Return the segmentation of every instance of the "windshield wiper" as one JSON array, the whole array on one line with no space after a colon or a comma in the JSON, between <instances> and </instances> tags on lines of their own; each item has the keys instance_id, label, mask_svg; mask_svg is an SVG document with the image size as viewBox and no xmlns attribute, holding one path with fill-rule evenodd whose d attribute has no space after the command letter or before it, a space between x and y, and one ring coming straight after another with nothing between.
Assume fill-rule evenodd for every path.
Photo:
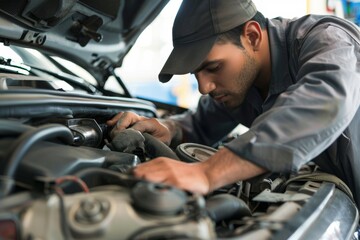
<instances>
[{"instance_id":1,"label":"windshield wiper","mask_svg":"<svg viewBox=\"0 0 360 240\"><path fill-rule=\"evenodd\" d=\"M0 68L2 68L6 70L15 72L23 74L33 73L35 72L31 69L35 70L40 71L55 77L56 78L60 80L62 80L70 84L70 85L78 87L88 92L89 93L94 94L99 93L99 90L94 86L88 82L81 78L74 75L62 72L56 72L41 68L27 64L28 65L12 63L14 62L10 59L6 59L2 57L0 57Z\"/></svg>"},{"instance_id":2,"label":"windshield wiper","mask_svg":"<svg viewBox=\"0 0 360 240\"><path fill-rule=\"evenodd\" d=\"M28 75L31 69L31 68L25 65L16 63L10 63L12 62L11 59L6 59L2 57L0 57L0 69L2 69L10 72L17 73L25 75Z\"/></svg>"},{"instance_id":3,"label":"windshield wiper","mask_svg":"<svg viewBox=\"0 0 360 240\"><path fill-rule=\"evenodd\" d=\"M34 66L30 65L27 65L33 69L46 73L53 76L70 84L74 86L76 86L83 89L90 93L94 94L99 93L99 90L94 86L88 82L81 78L67 73L61 72L57 72L51 71Z\"/></svg>"}]
</instances>

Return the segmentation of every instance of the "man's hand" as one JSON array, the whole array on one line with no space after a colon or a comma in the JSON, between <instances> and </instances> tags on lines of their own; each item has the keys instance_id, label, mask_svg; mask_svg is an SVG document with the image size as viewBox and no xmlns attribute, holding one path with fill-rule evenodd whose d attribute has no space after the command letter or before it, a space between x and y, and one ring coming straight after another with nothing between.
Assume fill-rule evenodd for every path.
<instances>
[{"instance_id":1,"label":"man's hand","mask_svg":"<svg viewBox=\"0 0 360 240\"><path fill-rule=\"evenodd\" d=\"M149 118L138 115L132 112L120 112L114 117L110 120L107 121L107 125L111 126L115 126L109 135L113 138L117 132L121 131L130 127L141 132L146 132L168 145L171 143L172 136L169 130L166 125L162 124L160 121L155 118Z\"/></svg>"},{"instance_id":2,"label":"man's hand","mask_svg":"<svg viewBox=\"0 0 360 240\"><path fill-rule=\"evenodd\" d=\"M196 193L204 194L208 193L210 188L209 184L208 179L200 163L187 163L163 157L159 157L145 163L139 165L134 169L134 173L136 177L143 178L150 181L163 183L175 186L181 189Z\"/></svg>"},{"instance_id":3,"label":"man's hand","mask_svg":"<svg viewBox=\"0 0 360 240\"><path fill-rule=\"evenodd\" d=\"M215 154L206 161L199 163L186 163L173 160L168 158L160 157L139 165L134 170L135 176L146 179L150 181L159 182L176 186L178 188L193 192L202 194L206 194L216 189L231 183L251 178L266 172L266 170L252 163L241 158L226 148L222 148Z\"/></svg>"}]
</instances>

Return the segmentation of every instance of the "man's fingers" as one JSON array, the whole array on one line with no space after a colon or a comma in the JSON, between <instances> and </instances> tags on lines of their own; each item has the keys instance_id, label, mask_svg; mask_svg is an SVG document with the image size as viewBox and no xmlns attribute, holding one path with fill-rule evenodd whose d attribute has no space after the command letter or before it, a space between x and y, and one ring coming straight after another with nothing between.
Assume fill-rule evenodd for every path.
<instances>
[{"instance_id":1,"label":"man's fingers","mask_svg":"<svg viewBox=\"0 0 360 240\"><path fill-rule=\"evenodd\" d=\"M154 133L157 130L158 126L159 125L154 124L154 119L145 119L145 120L138 122L136 122L133 126L132 124L132 128L141 132L146 132L150 134Z\"/></svg>"},{"instance_id":2,"label":"man's fingers","mask_svg":"<svg viewBox=\"0 0 360 240\"><path fill-rule=\"evenodd\" d=\"M116 129L119 130L123 130L129 127L134 124L134 123L139 120L137 118L130 115L129 117L129 113L126 113L122 114L116 123Z\"/></svg>"},{"instance_id":3,"label":"man's fingers","mask_svg":"<svg viewBox=\"0 0 360 240\"><path fill-rule=\"evenodd\" d=\"M154 118L149 118L138 115L132 112L120 112L110 120L106 121L109 126L115 126L110 133L110 135L113 139L117 132L124 130L130 127L143 133L145 132L150 134L161 141L168 145L170 144L171 140L171 136L168 128L163 124Z\"/></svg>"},{"instance_id":4,"label":"man's fingers","mask_svg":"<svg viewBox=\"0 0 360 240\"><path fill-rule=\"evenodd\" d=\"M111 126L115 125L120 118L124 113L125 112L120 112L111 119L106 122L107 125Z\"/></svg>"},{"instance_id":5,"label":"man's fingers","mask_svg":"<svg viewBox=\"0 0 360 240\"><path fill-rule=\"evenodd\" d=\"M148 119L135 123L132 127L132 128L139 131L143 133L145 132L150 134L167 145L169 145L171 141L171 137L169 131L166 126L160 123L157 119L151 118L152 119Z\"/></svg>"},{"instance_id":6,"label":"man's fingers","mask_svg":"<svg viewBox=\"0 0 360 240\"><path fill-rule=\"evenodd\" d=\"M131 126L137 122L148 118L141 116L140 116L132 112L122 112L118 114L114 117L114 118L106 122L111 126L115 125L117 130L123 130L130 127Z\"/></svg>"},{"instance_id":7,"label":"man's fingers","mask_svg":"<svg viewBox=\"0 0 360 240\"><path fill-rule=\"evenodd\" d=\"M139 165L134 168L133 173L134 171L135 176L139 177L143 177L144 175L150 171L151 172L161 170L163 169L163 159L168 159L164 157L158 157L160 158L156 158L151 161L146 162Z\"/></svg>"},{"instance_id":8,"label":"man's fingers","mask_svg":"<svg viewBox=\"0 0 360 240\"><path fill-rule=\"evenodd\" d=\"M177 161L169 158L164 157L160 157L141 164L136 167L133 171L134 175L137 177L145 179L149 181L165 183L187 191L194 192L202 194L206 194L209 190L209 182L206 176L201 168L200 163L191 164Z\"/></svg>"}]
</instances>

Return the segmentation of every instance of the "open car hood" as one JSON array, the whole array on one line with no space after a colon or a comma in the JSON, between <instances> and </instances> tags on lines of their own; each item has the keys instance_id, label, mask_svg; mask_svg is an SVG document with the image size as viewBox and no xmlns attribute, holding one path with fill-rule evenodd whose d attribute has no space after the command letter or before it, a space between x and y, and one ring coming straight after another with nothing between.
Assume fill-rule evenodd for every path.
<instances>
[{"instance_id":1,"label":"open car hood","mask_svg":"<svg viewBox=\"0 0 360 240\"><path fill-rule=\"evenodd\" d=\"M102 70L121 66L124 57L133 45L140 34L160 12L169 0L108 0L104 1L92 0L6 0L0 2L0 40L6 44L11 44L25 46L36 49L68 59L94 73Z\"/></svg>"}]
</instances>

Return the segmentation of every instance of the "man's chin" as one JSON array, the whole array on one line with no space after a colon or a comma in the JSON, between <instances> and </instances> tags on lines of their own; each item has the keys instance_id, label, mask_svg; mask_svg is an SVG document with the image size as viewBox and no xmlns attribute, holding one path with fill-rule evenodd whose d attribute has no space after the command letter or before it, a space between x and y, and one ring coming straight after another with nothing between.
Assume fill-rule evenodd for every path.
<instances>
[{"instance_id":1,"label":"man's chin","mask_svg":"<svg viewBox=\"0 0 360 240\"><path fill-rule=\"evenodd\" d=\"M237 101L232 101L228 100L230 101L224 101L222 104L225 108L229 110L233 110L239 107L240 107L241 103Z\"/></svg>"},{"instance_id":2,"label":"man's chin","mask_svg":"<svg viewBox=\"0 0 360 240\"><path fill-rule=\"evenodd\" d=\"M238 106L230 102L223 102L222 104L226 109L231 110L235 109L235 108Z\"/></svg>"},{"instance_id":3,"label":"man's chin","mask_svg":"<svg viewBox=\"0 0 360 240\"><path fill-rule=\"evenodd\" d=\"M230 110L238 108L241 104L243 102L235 101L238 99L235 99L229 95L226 96L222 99L217 99L211 96L213 99L213 100L217 102L221 105L225 107L225 108Z\"/></svg>"}]
</instances>

